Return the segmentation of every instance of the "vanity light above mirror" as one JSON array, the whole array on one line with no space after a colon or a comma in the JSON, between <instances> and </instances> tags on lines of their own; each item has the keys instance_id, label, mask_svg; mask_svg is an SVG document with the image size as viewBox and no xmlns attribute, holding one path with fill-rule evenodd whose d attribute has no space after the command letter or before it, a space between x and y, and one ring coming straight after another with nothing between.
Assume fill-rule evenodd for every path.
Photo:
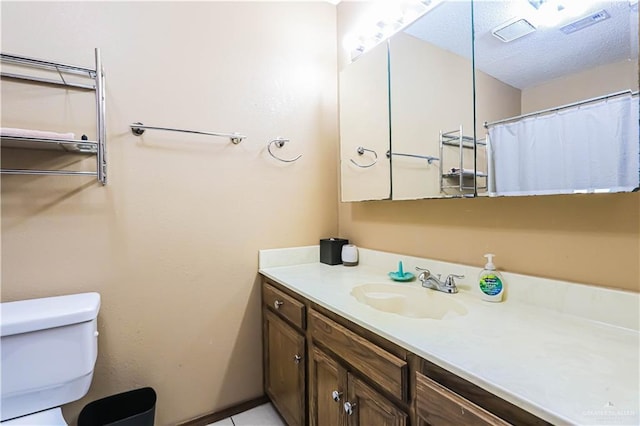
<instances>
[{"instance_id":1,"label":"vanity light above mirror","mask_svg":"<svg viewBox=\"0 0 640 426\"><path fill-rule=\"evenodd\" d=\"M351 61L356 60L359 56L375 47L406 27L442 2L444 0L399 0L389 1L379 0L366 3L370 4L363 12L358 21L344 37L342 41L342 47L349 52Z\"/></svg>"}]
</instances>

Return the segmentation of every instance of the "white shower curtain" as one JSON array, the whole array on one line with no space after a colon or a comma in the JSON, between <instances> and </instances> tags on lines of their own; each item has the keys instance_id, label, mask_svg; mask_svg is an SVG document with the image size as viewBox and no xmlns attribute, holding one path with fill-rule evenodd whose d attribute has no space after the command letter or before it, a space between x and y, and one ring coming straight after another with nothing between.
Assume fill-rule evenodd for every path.
<instances>
[{"instance_id":1,"label":"white shower curtain","mask_svg":"<svg viewBox=\"0 0 640 426\"><path fill-rule=\"evenodd\" d=\"M640 154L638 98L626 95L547 114L528 118L513 122L492 126L489 130L489 192L493 195L517 195L550 194L584 192L629 191L640 186Z\"/></svg>"}]
</instances>

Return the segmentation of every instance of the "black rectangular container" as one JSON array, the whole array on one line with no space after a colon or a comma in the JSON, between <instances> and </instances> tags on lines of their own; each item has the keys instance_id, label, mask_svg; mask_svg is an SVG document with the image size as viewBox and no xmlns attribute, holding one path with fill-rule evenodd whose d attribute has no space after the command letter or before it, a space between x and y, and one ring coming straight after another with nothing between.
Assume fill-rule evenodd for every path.
<instances>
[{"instance_id":1,"label":"black rectangular container","mask_svg":"<svg viewBox=\"0 0 640 426\"><path fill-rule=\"evenodd\" d=\"M110 396L90 403L85 406L80 413L78 420L78 426L154 426L156 395L154 389L150 387L146 387Z\"/></svg>"},{"instance_id":2,"label":"black rectangular container","mask_svg":"<svg viewBox=\"0 0 640 426\"><path fill-rule=\"evenodd\" d=\"M320 239L320 262L330 265L335 265L342 264L341 254L343 246L349 243L349 240L345 239L335 238L331 238L327 239Z\"/></svg>"}]
</instances>

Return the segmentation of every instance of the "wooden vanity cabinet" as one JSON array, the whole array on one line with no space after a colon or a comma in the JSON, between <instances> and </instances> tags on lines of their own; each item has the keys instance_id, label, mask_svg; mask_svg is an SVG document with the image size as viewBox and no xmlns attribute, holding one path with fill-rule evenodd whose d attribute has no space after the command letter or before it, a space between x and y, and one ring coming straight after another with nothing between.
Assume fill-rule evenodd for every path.
<instances>
[{"instance_id":1,"label":"wooden vanity cabinet","mask_svg":"<svg viewBox=\"0 0 640 426\"><path fill-rule=\"evenodd\" d=\"M298 295L294 292L265 278L263 285L264 381L266 393L288 425L337 426L397 426L522 425L549 425L549 423L366 329Z\"/></svg>"},{"instance_id":2,"label":"wooden vanity cabinet","mask_svg":"<svg viewBox=\"0 0 640 426\"><path fill-rule=\"evenodd\" d=\"M407 397L408 393L408 365L405 360L386 350L332 319L311 308L308 312L308 340L311 344L313 354L310 363L309 402L311 414L310 424L316 426L403 426L407 424L408 411Z\"/></svg>"},{"instance_id":3,"label":"wooden vanity cabinet","mask_svg":"<svg viewBox=\"0 0 640 426\"><path fill-rule=\"evenodd\" d=\"M263 287L263 352L264 374L264 389L274 405L289 426L302 426L306 424L306 339L301 328L305 322L299 320L304 317L304 305L266 283ZM302 309L303 315L298 315Z\"/></svg>"},{"instance_id":4,"label":"wooden vanity cabinet","mask_svg":"<svg viewBox=\"0 0 640 426\"><path fill-rule=\"evenodd\" d=\"M549 426L550 424L525 410L430 362L420 358L414 375L415 391L415 410L417 426L440 426L468 424L477 425L488 425Z\"/></svg>"},{"instance_id":5,"label":"wooden vanity cabinet","mask_svg":"<svg viewBox=\"0 0 640 426\"><path fill-rule=\"evenodd\" d=\"M310 387L310 425L322 426L406 426L408 416L406 412L399 408L386 397L358 377L357 373L350 372L335 359L325 353L317 347L312 348L313 353L311 362Z\"/></svg>"}]
</instances>

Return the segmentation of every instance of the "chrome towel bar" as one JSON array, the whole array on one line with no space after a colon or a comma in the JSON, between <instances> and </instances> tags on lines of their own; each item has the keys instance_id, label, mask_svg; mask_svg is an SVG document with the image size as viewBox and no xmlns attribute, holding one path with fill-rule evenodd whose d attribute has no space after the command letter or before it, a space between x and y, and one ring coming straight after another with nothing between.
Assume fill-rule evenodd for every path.
<instances>
[{"instance_id":1,"label":"chrome towel bar","mask_svg":"<svg viewBox=\"0 0 640 426\"><path fill-rule=\"evenodd\" d=\"M209 132L181 129L170 128L153 126L147 126L139 122L137 122L130 125L131 130L134 135L139 136L143 134L147 130L157 130L178 132L185 133L197 134L220 137L225 137L230 139L233 144L239 144L247 136L237 133L229 133Z\"/></svg>"},{"instance_id":2,"label":"chrome towel bar","mask_svg":"<svg viewBox=\"0 0 640 426\"><path fill-rule=\"evenodd\" d=\"M48 170L26 169L1 169L1 174L24 175L44 175L77 176L98 176L98 172L86 171L77 171L55 170Z\"/></svg>"},{"instance_id":3,"label":"chrome towel bar","mask_svg":"<svg viewBox=\"0 0 640 426\"><path fill-rule=\"evenodd\" d=\"M386 155L388 159L389 158L393 155L398 156L402 156L421 159L427 160L428 164L432 164L434 160L435 161L441 160L437 157L421 155L413 154L398 153L394 152L387 151Z\"/></svg>"}]
</instances>

